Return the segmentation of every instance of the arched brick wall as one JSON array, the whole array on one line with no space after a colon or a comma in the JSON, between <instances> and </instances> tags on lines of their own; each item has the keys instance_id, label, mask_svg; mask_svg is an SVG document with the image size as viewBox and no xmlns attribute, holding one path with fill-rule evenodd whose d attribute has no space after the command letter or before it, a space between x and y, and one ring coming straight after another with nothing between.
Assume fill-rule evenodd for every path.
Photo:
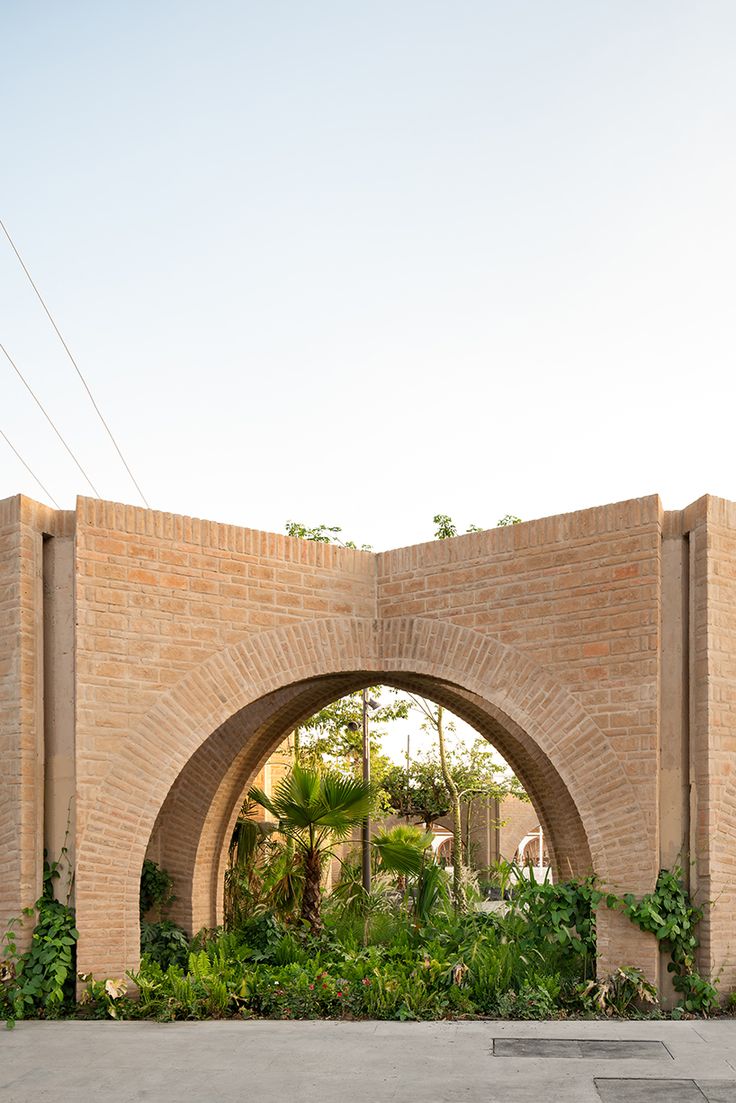
<instances>
[{"instance_id":1,"label":"arched brick wall","mask_svg":"<svg viewBox=\"0 0 736 1103\"><path fill-rule=\"evenodd\" d=\"M82 962L116 970L137 959L137 870L153 823L165 821L191 921L216 909L217 863L242 781L289 717L329 688L335 694L370 680L418 688L466 717L500 747L530 790L557 862L563 849L580 869L590 860L620 890L649 891L659 869L685 860L698 900L708 904L701 927L703 969L721 978L721 993L736 984L734 779L736 764L736 504L706 496L680 511L666 511L656 495L374 554L110 502L79 498L74 511L54 511L19 496L0 502L0 737L4 770L0 796L0 921L34 900L41 880L43 851L79 853L77 876ZM604 917L601 944L610 963L644 963L631 937Z\"/></svg>"},{"instance_id":2,"label":"arched brick wall","mask_svg":"<svg viewBox=\"0 0 736 1103\"><path fill-rule=\"evenodd\" d=\"M632 851L622 840L636 838L644 818L634 790L602 731L574 696L526 654L472 629L435 619L402 616L382 621L347 616L319 618L253 634L200 663L157 700L113 755L77 845L77 916L80 929L79 966L82 971L110 975L135 966L138 960L138 897L141 863L157 816L177 781L186 790L188 768L200 758L200 777L210 775L198 815L205 825L215 802L212 832L201 831L196 846L210 890L237 785L270 751L296 718L355 686L374 680L420 688L489 733L529 785L546 813L551 837L567 832L581 867L587 855L600 876L609 883L639 893L652 885L652 860L646 849ZM612 917L603 921L602 942L605 959L636 961L653 971L652 948ZM544 787L551 783L562 800L556 809Z\"/></svg>"}]
</instances>

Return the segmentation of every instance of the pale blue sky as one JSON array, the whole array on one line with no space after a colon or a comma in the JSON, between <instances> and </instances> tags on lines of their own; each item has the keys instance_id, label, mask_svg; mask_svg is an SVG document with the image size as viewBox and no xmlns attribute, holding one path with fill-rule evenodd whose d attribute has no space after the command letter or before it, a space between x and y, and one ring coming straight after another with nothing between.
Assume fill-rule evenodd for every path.
<instances>
[{"instance_id":1,"label":"pale blue sky","mask_svg":"<svg viewBox=\"0 0 736 1103\"><path fill-rule=\"evenodd\" d=\"M708 491L736 499L733 452L736 273L736 5L730 0L666 0L338 3L14 2L0 4L2 42L0 210L104 409L149 500L157 508L281 531L287 518L342 524L348 536L385 548L432 537L432 513L449 512L461 523L493 524L507 510L528 518L659 491L673 509ZM136 502L135 493L6 244L0 239L0 337L44 399L105 497ZM0 424L65 507L87 488L8 367L0 360ZM0 439L0 494L41 494Z\"/></svg>"}]
</instances>

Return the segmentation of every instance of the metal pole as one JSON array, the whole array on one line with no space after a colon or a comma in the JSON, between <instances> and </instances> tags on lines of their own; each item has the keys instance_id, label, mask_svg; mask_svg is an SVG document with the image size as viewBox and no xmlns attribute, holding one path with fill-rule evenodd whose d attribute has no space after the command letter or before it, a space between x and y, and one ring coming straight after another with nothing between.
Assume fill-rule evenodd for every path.
<instances>
[{"instance_id":1,"label":"metal pole","mask_svg":"<svg viewBox=\"0 0 736 1103\"><path fill-rule=\"evenodd\" d=\"M408 823L410 816L409 812L410 804L410 730L407 734L406 769L406 818Z\"/></svg>"},{"instance_id":2,"label":"metal pole","mask_svg":"<svg viewBox=\"0 0 736 1103\"><path fill-rule=\"evenodd\" d=\"M370 843L371 827L370 818L366 817L362 826L362 878L363 888L367 893L371 891L371 864ZM371 777L370 760L370 750L368 734L368 715L367 690L363 689L362 694L362 743L363 765L363 779L366 784L370 784Z\"/></svg>"}]
</instances>

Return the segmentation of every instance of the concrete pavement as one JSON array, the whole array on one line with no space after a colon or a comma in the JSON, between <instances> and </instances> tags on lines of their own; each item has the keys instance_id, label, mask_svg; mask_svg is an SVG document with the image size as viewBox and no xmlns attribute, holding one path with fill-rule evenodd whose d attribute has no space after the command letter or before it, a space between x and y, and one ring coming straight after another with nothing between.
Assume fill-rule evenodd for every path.
<instances>
[{"instance_id":1,"label":"concrete pavement","mask_svg":"<svg viewBox=\"0 0 736 1103\"><path fill-rule=\"evenodd\" d=\"M20 1022L12 1033L0 1028L0 1102L10 1103L75 1103L92 1097L108 1103L231 1103L267 1099L297 1103L508 1103L562 1101L569 1103L692 1103L736 1103L736 1019L686 1022L468 1022L442 1023L225 1021L196 1023Z\"/></svg>"}]
</instances>

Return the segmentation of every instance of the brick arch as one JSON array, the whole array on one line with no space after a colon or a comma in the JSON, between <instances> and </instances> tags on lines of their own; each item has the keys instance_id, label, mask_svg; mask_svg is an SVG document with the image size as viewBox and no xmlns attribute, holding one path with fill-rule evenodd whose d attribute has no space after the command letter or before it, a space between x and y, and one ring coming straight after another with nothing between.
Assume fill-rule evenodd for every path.
<instances>
[{"instance_id":1,"label":"brick arch","mask_svg":"<svg viewBox=\"0 0 736 1103\"><path fill-rule=\"evenodd\" d=\"M81 971L112 975L138 962L138 896L141 862L160 807L190 759L239 714L273 694L301 685L312 694L321 679L392 682L418 679L430 696L454 695L456 711L476 709L484 722L516 737L519 752L542 766L546 762L559 780L583 828L588 850L598 873L608 881L641 892L651 881L646 857L627 853L620 840L640 834L644 818L634 791L605 736L571 693L554 681L550 674L521 652L470 629L444 621L406 617L382 621L338 616L294 624L252 635L207 659L161 696L115 754L77 845L77 914L81 935L79 951Z\"/></svg>"}]
</instances>

